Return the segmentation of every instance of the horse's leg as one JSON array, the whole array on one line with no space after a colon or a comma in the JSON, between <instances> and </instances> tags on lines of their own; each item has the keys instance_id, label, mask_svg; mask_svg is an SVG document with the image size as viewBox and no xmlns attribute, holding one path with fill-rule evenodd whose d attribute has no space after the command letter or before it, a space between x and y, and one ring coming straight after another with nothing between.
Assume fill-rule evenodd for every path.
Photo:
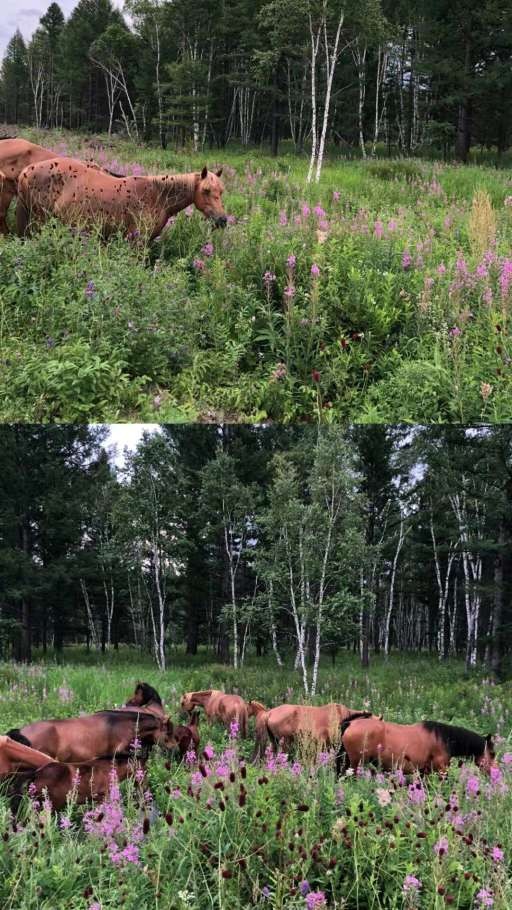
<instances>
[{"instance_id":1,"label":"horse's leg","mask_svg":"<svg viewBox=\"0 0 512 910\"><path fill-rule=\"evenodd\" d=\"M16 231L18 236L24 238L29 236L30 232L30 221L29 212L24 202L18 196L16 208Z\"/></svg>"}]
</instances>

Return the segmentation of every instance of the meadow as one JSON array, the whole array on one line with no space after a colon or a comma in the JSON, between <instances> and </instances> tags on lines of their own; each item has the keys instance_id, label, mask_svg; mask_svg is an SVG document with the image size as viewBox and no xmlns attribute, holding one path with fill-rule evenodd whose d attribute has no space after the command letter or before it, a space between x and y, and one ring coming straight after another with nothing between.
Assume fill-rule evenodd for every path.
<instances>
[{"instance_id":1,"label":"meadow","mask_svg":"<svg viewBox=\"0 0 512 910\"><path fill-rule=\"evenodd\" d=\"M512 273L512 185L509 171L482 166L461 167L422 160L348 161L332 150L318 185L306 186L307 161L285 153L275 160L256 150L216 150L200 155L136 146L119 138L94 144L79 135L28 131L23 135L61 153L92 157L112 170L135 174L184 171L223 164L229 227L216 231L195 211L182 212L150 247L117 237L105 245L95 234L50 224L28 241L0 237L0 421L85 421L302 420L378 422L496 422L512 419L512 376L509 334Z\"/></svg>"},{"instance_id":2,"label":"meadow","mask_svg":"<svg viewBox=\"0 0 512 910\"><path fill-rule=\"evenodd\" d=\"M467 910L488 907L504 910L512 905L511 855L512 845L512 683L495 686L481 674L467 675L456 660L441 666L425 657L376 658L370 671L362 671L353 655L343 653L335 666L322 665L318 702L338 700L356 708L368 707L395 720L439 719L498 734L499 767L489 779L472 766L452 766L445 779L364 772L336 779L331 752L312 757L304 743L294 755L268 756L260 766L251 765L252 736L247 740L201 719L201 755L188 754L183 764L156 753L150 759L146 779L112 784L108 801L95 809L72 805L58 815L27 797L17 822L10 817L7 798L0 796L0 903L4 910L170 910L259 907L285 910L327 907L348 910L391 908L438 910L447 906ZM0 664L0 698L3 730L40 717L69 716L123 703L139 677L158 688L173 718L179 717L179 697L184 690L219 687L272 704L301 699L300 677L290 668L279 670L269 661L252 659L239 671L209 662L204 654L191 659L175 653L168 671L160 674L138 653L122 650L106 659L70 650L67 663Z\"/></svg>"}]
</instances>

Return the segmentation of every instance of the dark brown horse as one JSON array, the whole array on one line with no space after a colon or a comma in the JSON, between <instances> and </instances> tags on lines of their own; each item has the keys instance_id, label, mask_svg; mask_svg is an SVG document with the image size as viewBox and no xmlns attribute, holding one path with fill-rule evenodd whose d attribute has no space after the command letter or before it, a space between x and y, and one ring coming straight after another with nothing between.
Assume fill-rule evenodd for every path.
<instances>
[{"instance_id":1,"label":"dark brown horse","mask_svg":"<svg viewBox=\"0 0 512 910\"><path fill-rule=\"evenodd\" d=\"M337 757L337 770L339 774L347 762L354 770L360 763L375 762L384 770L399 768L408 773L418 770L425 771L442 771L449 766L451 758L470 758L483 770L488 772L495 763L495 751L492 735L482 736L475 732L460 727L429 721L408 725L387 722L378 717L358 714L346 719L341 727L342 738Z\"/></svg>"},{"instance_id":2,"label":"dark brown horse","mask_svg":"<svg viewBox=\"0 0 512 910\"><path fill-rule=\"evenodd\" d=\"M51 762L42 767L29 771L21 772L15 775L11 783L10 793L13 798L12 807L16 808L25 789L31 784L31 796L39 798L47 794L55 811L66 808L67 798L71 794L75 804L82 804L91 800L104 800L108 795L113 769L119 782L135 774L140 763L134 762L133 757L125 755L113 758L101 758L91 762L71 763Z\"/></svg>"},{"instance_id":3,"label":"dark brown horse","mask_svg":"<svg viewBox=\"0 0 512 910\"><path fill-rule=\"evenodd\" d=\"M200 739L198 730L199 718L199 712L193 712L187 725L176 725L174 729L174 733L178 746L178 750L183 758L186 752L193 749L197 756Z\"/></svg>"},{"instance_id":4,"label":"dark brown horse","mask_svg":"<svg viewBox=\"0 0 512 910\"><path fill-rule=\"evenodd\" d=\"M222 205L223 184L220 179L221 170L214 174L203 168L202 172L177 175L114 177L92 165L70 158L53 158L25 168L18 177L17 232L24 237L32 221L41 222L53 215L68 224L81 227L98 224L105 238L119 230L129 237L140 236L151 240L161 233L169 218L192 204L219 227L224 227L228 221Z\"/></svg>"},{"instance_id":5,"label":"dark brown horse","mask_svg":"<svg viewBox=\"0 0 512 910\"><path fill-rule=\"evenodd\" d=\"M135 740L140 741L143 751L147 751L157 744L167 749L175 749L177 744L173 732L173 723L167 718L157 717L152 714L139 711L110 710L74 718L37 721L14 731L9 731L8 735L21 735L31 746L44 752L61 762L75 762L90 761L99 757L128 751Z\"/></svg>"},{"instance_id":6,"label":"dark brown horse","mask_svg":"<svg viewBox=\"0 0 512 910\"><path fill-rule=\"evenodd\" d=\"M131 698L127 701L121 710L131 710L136 709L153 714L160 717L165 717L165 712L161 698L156 689L144 682L137 682L134 693Z\"/></svg>"}]
</instances>

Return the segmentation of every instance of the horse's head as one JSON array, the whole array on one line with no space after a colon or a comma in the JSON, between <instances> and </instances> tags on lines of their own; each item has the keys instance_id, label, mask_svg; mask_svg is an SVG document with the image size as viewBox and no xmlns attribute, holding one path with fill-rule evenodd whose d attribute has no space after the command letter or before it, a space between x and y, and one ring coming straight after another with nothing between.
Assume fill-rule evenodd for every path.
<instances>
[{"instance_id":1,"label":"horse's head","mask_svg":"<svg viewBox=\"0 0 512 910\"><path fill-rule=\"evenodd\" d=\"M136 706L140 707L146 705L151 702L154 702L160 705L162 704L161 698L156 690L148 684L143 682L137 682L133 696L126 702L126 706Z\"/></svg>"},{"instance_id":2,"label":"horse's head","mask_svg":"<svg viewBox=\"0 0 512 910\"><path fill-rule=\"evenodd\" d=\"M194 694L193 692L186 692L181 698L180 703L182 710L190 712L195 705Z\"/></svg>"},{"instance_id":3,"label":"horse's head","mask_svg":"<svg viewBox=\"0 0 512 910\"><path fill-rule=\"evenodd\" d=\"M222 195L224 191L224 185L220 179L222 172L222 168L215 173L209 172L206 165L198 176L197 174L194 196L194 203L198 210L202 212L205 217L212 220L217 227L225 227L227 223L227 217L222 204Z\"/></svg>"},{"instance_id":4,"label":"horse's head","mask_svg":"<svg viewBox=\"0 0 512 910\"><path fill-rule=\"evenodd\" d=\"M157 744L167 750L173 750L177 748L178 744L174 732L174 725L168 716L162 719L159 735L157 735Z\"/></svg>"},{"instance_id":5,"label":"horse's head","mask_svg":"<svg viewBox=\"0 0 512 910\"><path fill-rule=\"evenodd\" d=\"M494 740L492 734L488 734L485 738L485 746L482 755L476 760L476 764L485 772L489 774L492 768L497 766L495 748Z\"/></svg>"}]
</instances>

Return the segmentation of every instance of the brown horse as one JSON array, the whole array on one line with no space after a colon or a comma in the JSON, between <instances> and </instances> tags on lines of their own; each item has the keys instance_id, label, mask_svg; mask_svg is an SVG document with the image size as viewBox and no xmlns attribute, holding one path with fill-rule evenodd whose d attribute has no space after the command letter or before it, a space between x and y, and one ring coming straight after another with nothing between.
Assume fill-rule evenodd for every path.
<instances>
[{"instance_id":1,"label":"brown horse","mask_svg":"<svg viewBox=\"0 0 512 910\"><path fill-rule=\"evenodd\" d=\"M26 167L55 157L55 152L20 138L10 137L0 138L0 169L3 173L3 184L0 188L0 233L7 233L6 215L11 201L17 194L18 179L20 174Z\"/></svg>"},{"instance_id":2,"label":"brown horse","mask_svg":"<svg viewBox=\"0 0 512 910\"><path fill-rule=\"evenodd\" d=\"M0 738L0 776L4 776L9 775L17 771L21 768L37 768L53 761L53 759L50 755L32 748L26 743L15 740L8 735L2 735Z\"/></svg>"},{"instance_id":3,"label":"brown horse","mask_svg":"<svg viewBox=\"0 0 512 910\"><path fill-rule=\"evenodd\" d=\"M237 695L227 694L219 690L203 690L205 691L189 692L184 694L181 699L181 707L189 712L195 707L203 707L208 720L218 720L228 727L234 721L238 722L241 735L245 738L247 733L248 710L247 705L243 698Z\"/></svg>"},{"instance_id":4,"label":"brown horse","mask_svg":"<svg viewBox=\"0 0 512 910\"><path fill-rule=\"evenodd\" d=\"M12 807L17 808L23 791L31 784L31 797L42 797L46 791L54 810L60 810L66 807L68 795L72 794L75 804L82 804L91 800L104 800L108 795L112 770L116 771L117 779L121 781L136 773L137 765L129 755L115 758L101 758L91 762L77 763L64 763L52 761L44 766L31 771L22 772L14 776L11 786L11 794L14 798Z\"/></svg>"},{"instance_id":5,"label":"brown horse","mask_svg":"<svg viewBox=\"0 0 512 910\"><path fill-rule=\"evenodd\" d=\"M168 749L175 749L177 744L173 734L173 723L167 718L156 717L152 714L139 711L110 710L74 718L38 721L27 725L16 731L9 731L8 735L21 736L34 747L46 753L61 762L75 762L90 761L99 757L127 751L136 739L140 741L143 750L148 751L156 744Z\"/></svg>"},{"instance_id":6,"label":"brown horse","mask_svg":"<svg viewBox=\"0 0 512 910\"><path fill-rule=\"evenodd\" d=\"M161 698L156 689L144 682L138 682L133 695L120 710L133 710L133 708L152 714L159 717L165 717L165 712Z\"/></svg>"},{"instance_id":7,"label":"brown horse","mask_svg":"<svg viewBox=\"0 0 512 910\"><path fill-rule=\"evenodd\" d=\"M174 734L178 745L178 749L182 758L189 750L193 749L197 756L200 739L198 730L199 718L199 712L195 711L190 718L189 724L185 725L176 725L174 729Z\"/></svg>"},{"instance_id":8,"label":"brown horse","mask_svg":"<svg viewBox=\"0 0 512 910\"><path fill-rule=\"evenodd\" d=\"M310 738L320 746L329 747L337 743L340 738L340 723L355 712L344 705L337 703L331 703L320 706L286 704L267 710L257 702L251 702L252 709L256 716L256 745L253 760L263 757L269 739L275 753L281 740L288 749L298 737Z\"/></svg>"},{"instance_id":9,"label":"brown horse","mask_svg":"<svg viewBox=\"0 0 512 910\"><path fill-rule=\"evenodd\" d=\"M442 771L448 767L452 757L470 758L481 768L488 772L495 763L495 752L492 734L485 737L467 729L436 722L427 721L409 725L387 722L378 717L359 714L346 719L341 728L342 738L337 758L337 770L339 774L348 761L353 770L366 761L377 762L383 770L401 769L408 774L414 771Z\"/></svg>"},{"instance_id":10,"label":"brown horse","mask_svg":"<svg viewBox=\"0 0 512 910\"><path fill-rule=\"evenodd\" d=\"M219 227L225 227L227 220L222 204L223 185L220 179L222 169L215 174L208 172L206 166L201 172L176 175L129 177L115 177L89 164L70 158L55 158L26 167L19 176L18 185L17 230L23 237L27 232L31 221L42 221L52 215L69 224L80 226L98 223L105 237L119 230L131 237L140 235L152 239L159 235L170 217L192 204Z\"/></svg>"}]
</instances>

